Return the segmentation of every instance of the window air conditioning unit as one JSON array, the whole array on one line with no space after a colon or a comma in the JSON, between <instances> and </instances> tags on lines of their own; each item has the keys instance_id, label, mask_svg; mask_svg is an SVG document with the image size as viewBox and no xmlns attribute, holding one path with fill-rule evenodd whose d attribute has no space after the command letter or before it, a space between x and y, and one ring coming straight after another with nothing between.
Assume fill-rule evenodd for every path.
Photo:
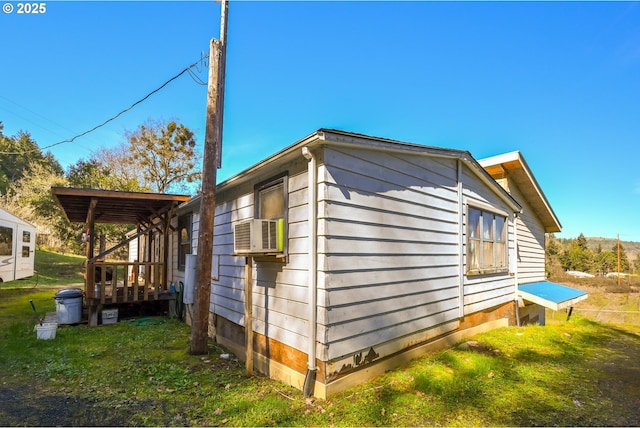
<instances>
[{"instance_id":1,"label":"window air conditioning unit","mask_svg":"<svg viewBox=\"0 0 640 428\"><path fill-rule=\"evenodd\" d=\"M253 219L240 222L234 225L234 253L239 254L274 253L283 251L284 243L284 219L273 220L259 219Z\"/></svg>"}]
</instances>

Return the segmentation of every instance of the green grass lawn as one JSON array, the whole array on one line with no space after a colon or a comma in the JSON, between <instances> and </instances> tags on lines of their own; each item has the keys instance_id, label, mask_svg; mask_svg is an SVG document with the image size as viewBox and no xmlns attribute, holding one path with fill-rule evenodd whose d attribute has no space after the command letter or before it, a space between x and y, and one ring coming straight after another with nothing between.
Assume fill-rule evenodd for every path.
<instances>
[{"instance_id":1,"label":"green grass lawn","mask_svg":"<svg viewBox=\"0 0 640 428\"><path fill-rule=\"evenodd\" d=\"M3 375L0 387L33 391L33 400L49 396L65 396L91 403L91 413L76 415L73 423L91 425L90 414L102 414L106 425L293 426L321 425L350 426L495 426L638 425L640 421L636 407L640 397L638 382L624 387L634 373L629 367L629 358L633 355L637 371L640 337L631 331L578 318L541 327L503 328L474 337L482 346L468 350L457 347L432 353L327 400L305 399L299 391L267 378L245 376L243 364L233 358L223 359L224 350L212 344L210 354L204 357L188 355L189 327L176 321L157 318L123 321L115 325L90 328L84 325L59 327L54 341L37 340L33 330L36 320L29 299L42 311L54 311L53 289L0 289L0 371ZM47 421L10 419L0 406L0 425L38 425Z\"/></svg>"},{"instance_id":2,"label":"green grass lawn","mask_svg":"<svg viewBox=\"0 0 640 428\"><path fill-rule=\"evenodd\" d=\"M40 286L43 287L56 287L82 284L84 280L83 277L83 264L85 260L84 256L70 255L64 255L52 252L41 250L35 250L34 275L30 278L23 279L6 283L0 284L0 289L5 288L27 288Z\"/></svg>"},{"instance_id":3,"label":"green grass lawn","mask_svg":"<svg viewBox=\"0 0 640 428\"><path fill-rule=\"evenodd\" d=\"M638 328L606 325L576 315L567 323L561 315L545 327L536 326L503 328L473 337L478 345L465 349L459 346L432 353L326 400L307 399L297 390L261 376L246 377L243 364L233 357L223 358L225 350L211 343L209 356L188 355L189 326L161 317L122 321L114 325L89 328L85 325L58 327L56 340L37 340L33 329L37 319L28 301L32 299L40 313L55 311L53 288L9 287L9 282L0 288L0 425L252 426L640 426L640 414L636 408L640 398L640 337ZM3 407L9 394L19 395L21 405L33 404L29 413ZM69 270L75 272L75 259L70 259ZM54 419L66 411L69 419ZM57 274L55 270L46 276L53 279Z\"/></svg>"}]
</instances>

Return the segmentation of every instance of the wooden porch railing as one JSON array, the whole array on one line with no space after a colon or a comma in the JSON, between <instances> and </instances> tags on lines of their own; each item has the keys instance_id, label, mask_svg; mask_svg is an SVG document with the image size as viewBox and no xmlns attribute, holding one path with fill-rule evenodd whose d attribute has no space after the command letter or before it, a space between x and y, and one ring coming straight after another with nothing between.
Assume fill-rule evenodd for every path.
<instances>
[{"instance_id":1,"label":"wooden porch railing","mask_svg":"<svg viewBox=\"0 0 640 428\"><path fill-rule=\"evenodd\" d=\"M158 300L168 293L164 273L164 264L160 262L120 262L88 261L85 280L85 294L87 301L94 305L123 303Z\"/></svg>"}]
</instances>

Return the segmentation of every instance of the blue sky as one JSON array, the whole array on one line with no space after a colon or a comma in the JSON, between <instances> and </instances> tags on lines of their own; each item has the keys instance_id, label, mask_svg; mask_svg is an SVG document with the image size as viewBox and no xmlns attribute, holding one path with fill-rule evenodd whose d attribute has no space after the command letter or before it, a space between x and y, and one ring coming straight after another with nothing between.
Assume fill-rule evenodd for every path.
<instances>
[{"instance_id":1,"label":"blue sky","mask_svg":"<svg viewBox=\"0 0 640 428\"><path fill-rule=\"evenodd\" d=\"M640 21L639 2L305 2L231 1L229 18L223 159L217 178L225 179L322 127L326 127L423 144L470 151L476 159L520 149L564 227L560 237L574 238L580 233L640 242ZM220 6L213 2L137 2L47 1L44 15L0 13L0 119L8 136L25 129L44 148L92 128L132 104L208 53L210 38L219 37ZM82 138L49 149L65 168L88 156L98 147L121 144L126 130L132 130L149 119L178 120L195 131L200 147L204 141L206 88L185 74L143 103L102 128ZM206 81L207 69L201 64L192 71Z\"/></svg>"}]
</instances>

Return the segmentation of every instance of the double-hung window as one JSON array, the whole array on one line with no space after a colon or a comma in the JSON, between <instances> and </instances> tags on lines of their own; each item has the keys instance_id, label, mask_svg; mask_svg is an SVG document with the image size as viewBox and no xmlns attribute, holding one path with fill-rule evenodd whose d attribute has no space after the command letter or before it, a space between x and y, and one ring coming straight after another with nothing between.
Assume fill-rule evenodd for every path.
<instances>
[{"instance_id":1,"label":"double-hung window","mask_svg":"<svg viewBox=\"0 0 640 428\"><path fill-rule=\"evenodd\" d=\"M192 245L191 241L192 229L192 218L191 214L179 217L178 222L178 270L185 270L186 258L186 254L191 254Z\"/></svg>"},{"instance_id":2,"label":"double-hung window","mask_svg":"<svg viewBox=\"0 0 640 428\"><path fill-rule=\"evenodd\" d=\"M255 187L255 210L254 215L256 219L265 220L261 225L261 238L263 242L263 248L277 248L279 253L287 254L287 225L286 227L288 201L287 192L287 176L284 174L261 183Z\"/></svg>"},{"instance_id":3,"label":"double-hung window","mask_svg":"<svg viewBox=\"0 0 640 428\"><path fill-rule=\"evenodd\" d=\"M467 213L467 273L472 275L475 274L484 274L508 272L507 253L507 219L505 215L474 207L469 206Z\"/></svg>"},{"instance_id":4,"label":"double-hung window","mask_svg":"<svg viewBox=\"0 0 640 428\"><path fill-rule=\"evenodd\" d=\"M263 184L257 187L256 191L257 199L257 210L256 214L257 218L272 220L283 218L285 217L285 183L284 178L279 178Z\"/></svg>"}]
</instances>

